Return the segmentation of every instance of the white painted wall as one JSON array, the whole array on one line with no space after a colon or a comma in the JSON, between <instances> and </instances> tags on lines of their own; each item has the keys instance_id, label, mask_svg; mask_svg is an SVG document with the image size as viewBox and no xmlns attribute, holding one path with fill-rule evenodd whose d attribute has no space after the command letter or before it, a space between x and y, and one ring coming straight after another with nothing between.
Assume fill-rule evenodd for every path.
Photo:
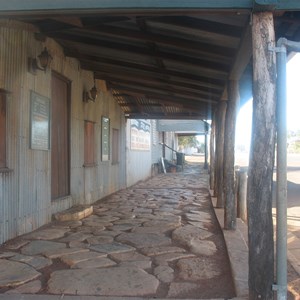
<instances>
[{"instance_id":1,"label":"white painted wall","mask_svg":"<svg viewBox=\"0 0 300 300\"><path fill-rule=\"evenodd\" d=\"M152 159L152 155L151 148L149 151L143 150L131 150L130 129L131 131L130 124L130 120L127 120L126 125L126 134L127 138L126 147L127 160L126 161L127 187L131 186L139 181L147 179L151 176ZM152 143L150 139L150 147Z\"/></svg>"}]
</instances>

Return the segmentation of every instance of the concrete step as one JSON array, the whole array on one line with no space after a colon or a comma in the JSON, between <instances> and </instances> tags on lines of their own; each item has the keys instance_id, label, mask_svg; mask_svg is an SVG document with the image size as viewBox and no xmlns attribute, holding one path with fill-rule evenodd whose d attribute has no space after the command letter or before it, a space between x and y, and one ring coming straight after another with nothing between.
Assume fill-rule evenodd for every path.
<instances>
[{"instance_id":1,"label":"concrete step","mask_svg":"<svg viewBox=\"0 0 300 300\"><path fill-rule=\"evenodd\" d=\"M62 212L61 212L54 214L54 219L60 221L73 221L80 220L89 216L93 213L93 206L87 206L79 205L71 208Z\"/></svg>"}]
</instances>

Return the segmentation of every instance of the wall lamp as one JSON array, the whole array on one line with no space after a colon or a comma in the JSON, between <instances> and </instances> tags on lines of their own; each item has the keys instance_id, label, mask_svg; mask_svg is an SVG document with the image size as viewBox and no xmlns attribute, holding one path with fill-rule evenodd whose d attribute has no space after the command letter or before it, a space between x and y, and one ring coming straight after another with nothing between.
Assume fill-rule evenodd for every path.
<instances>
[{"instance_id":1,"label":"wall lamp","mask_svg":"<svg viewBox=\"0 0 300 300\"><path fill-rule=\"evenodd\" d=\"M95 102L96 99L98 95L98 91L95 84L95 76L94 78L94 85L89 92L84 90L83 93L83 102L88 103L86 102L92 101L90 102Z\"/></svg>"},{"instance_id":2,"label":"wall lamp","mask_svg":"<svg viewBox=\"0 0 300 300\"><path fill-rule=\"evenodd\" d=\"M45 47L43 51L39 54L37 58L28 58L28 64L29 72L30 72L36 76L37 70L41 70L45 72L46 72L50 65L53 58L52 57L49 53L46 47Z\"/></svg>"}]
</instances>

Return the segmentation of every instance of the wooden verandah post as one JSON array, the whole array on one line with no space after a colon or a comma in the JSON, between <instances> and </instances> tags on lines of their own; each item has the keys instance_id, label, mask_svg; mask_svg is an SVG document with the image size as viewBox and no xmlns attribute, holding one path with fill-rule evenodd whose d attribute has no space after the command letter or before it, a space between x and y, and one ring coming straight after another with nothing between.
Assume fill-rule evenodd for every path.
<instances>
[{"instance_id":1,"label":"wooden verandah post","mask_svg":"<svg viewBox=\"0 0 300 300\"><path fill-rule=\"evenodd\" d=\"M216 111L214 111L212 118L211 128L210 141L210 169L209 167L210 175L210 189L213 190L215 189L215 129L216 119L215 121L216 115Z\"/></svg>"},{"instance_id":2,"label":"wooden verandah post","mask_svg":"<svg viewBox=\"0 0 300 300\"><path fill-rule=\"evenodd\" d=\"M224 206L223 180L223 174L224 152L224 143L225 121L225 117L226 113L227 101L221 100L218 106L215 121L216 119L216 146L215 159L216 157L215 166L215 186L214 193L217 198L217 202L216 206L219 208L223 208Z\"/></svg>"},{"instance_id":3,"label":"wooden verandah post","mask_svg":"<svg viewBox=\"0 0 300 300\"><path fill-rule=\"evenodd\" d=\"M236 122L237 108L239 101L239 84L237 80L230 80L228 83L228 100L226 113L225 126L224 153L224 170L223 174L224 188L225 214L224 219L224 228L232 230L236 228L236 215L235 192L235 174L234 165L235 135L235 126Z\"/></svg>"},{"instance_id":4,"label":"wooden verandah post","mask_svg":"<svg viewBox=\"0 0 300 300\"><path fill-rule=\"evenodd\" d=\"M273 299L272 287L274 279L274 250L272 212L272 184L274 160L274 153L276 124L276 56L274 51L269 51L267 46L275 46L275 41L274 24L272 12L253 13L252 28L253 54L253 110L252 133L252 140L249 165L247 198L248 206L249 269L249 299Z\"/></svg>"}]
</instances>

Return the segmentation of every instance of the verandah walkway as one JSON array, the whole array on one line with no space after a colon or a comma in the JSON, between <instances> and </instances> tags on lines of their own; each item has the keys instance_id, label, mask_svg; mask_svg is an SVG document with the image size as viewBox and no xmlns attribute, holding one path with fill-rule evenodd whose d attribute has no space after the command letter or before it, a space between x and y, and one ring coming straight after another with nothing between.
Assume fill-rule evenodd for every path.
<instances>
[{"instance_id":1,"label":"verandah walkway","mask_svg":"<svg viewBox=\"0 0 300 300\"><path fill-rule=\"evenodd\" d=\"M233 283L226 250L221 230L215 217L208 190L208 176L199 164L189 162L182 173L161 174L151 179L119 192L95 204L93 214L81 221L63 222L54 222L41 229L12 241L0 248L0 293L20 293L70 295L89 295L173 298L194 298L198 299L219 298L234 298Z\"/></svg>"}]
</instances>

